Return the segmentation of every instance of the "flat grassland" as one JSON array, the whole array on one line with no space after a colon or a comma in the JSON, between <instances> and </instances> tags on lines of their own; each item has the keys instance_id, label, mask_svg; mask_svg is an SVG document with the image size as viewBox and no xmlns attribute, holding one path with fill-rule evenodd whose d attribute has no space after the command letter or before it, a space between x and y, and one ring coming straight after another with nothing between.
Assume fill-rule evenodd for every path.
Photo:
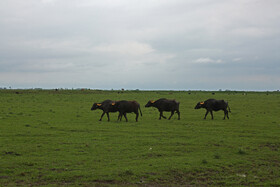
<instances>
[{"instance_id":1,"label":"flat grassland","mask_svg":"<svg viewBox=\"0 0 280 187\"><path fill-rule=\"evenodd\" d=\"M0 186L31 185L50 185L54 186L65 185L106 186L135 186L139 185L158 186L218 185L223 186L255 185L280 186L280 92L263 93L259 92L215 92L214 96L212 92L180 91L112 91L90 90L0 90ZM139 117L139 122L135 122L135 114L127 114L129 122L117 121L117 113L110 113L111 121L107 121L106 114L102 121L98 121L102 112L89 110L94 102L100 102L106 99L119 100L135 100L140 103L143 115ZM155 100L161 98L168 98L180 101L181 121L175 113L171 120L159 119L159 112L154 108L144 108L145 104L151 99ZM229 102L231 111L229 120L223 120L223 111L214 112L214 121L210 115L204 120L205 109L194 110L196 103L209 98L223 99ZM164 112L165 116L169 117L170 113Z\"/></svg>"}]
</instances>

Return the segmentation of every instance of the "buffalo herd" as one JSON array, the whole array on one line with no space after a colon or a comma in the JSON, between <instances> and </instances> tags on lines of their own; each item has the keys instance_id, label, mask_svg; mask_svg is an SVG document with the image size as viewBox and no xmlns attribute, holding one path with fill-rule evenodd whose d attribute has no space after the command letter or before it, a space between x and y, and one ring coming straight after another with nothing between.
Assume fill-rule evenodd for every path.
<instances>
[{"instance_id":1,"label":"buffalo herd","mask_svg":"<svg viewBox=\"0 0 280 187\"><path fill-rule=\"evenodd\" d=\"M127 122L128 120L126 114L129 113L135 113L136 115L136 122L138 121L139 113L139 111L142 117L142 113L140 108L140 104L136 101L128 101L124 100L118 101L106 100L100 103L94 103L91 109L92 110L94 110L99 109L103 111L99 120L100 121L101 121L106 112L106 114L109 122L110 120L109 113L112 112L119 112L118 119L118 120L122 121L122 116L124 116ZM166 119L166 117L162 115L164 111L167 112L171 112L171 116L167 119L170 120L172 116L173 116L175 112L178 114L178 120L180 120L180 115L179 106L180 102L177 101L164 98L162 98L155 101L153 100L148 101L148 103L144 106L147 107L153 107L157 108L160 114L159 119L163 118ZM213 121L213 111L217 111L222 110L224 111L224 119L227 117L229 120L228 112L231 112L229 106L227 102L223 100L207 99L209 100L207 100L203 102L198 102L196 106L195 105L195 109L205 108L206 110L206 115L205 113L204 119L206 119L208 113L210 112Z\"/></svg>"}]
</instances>

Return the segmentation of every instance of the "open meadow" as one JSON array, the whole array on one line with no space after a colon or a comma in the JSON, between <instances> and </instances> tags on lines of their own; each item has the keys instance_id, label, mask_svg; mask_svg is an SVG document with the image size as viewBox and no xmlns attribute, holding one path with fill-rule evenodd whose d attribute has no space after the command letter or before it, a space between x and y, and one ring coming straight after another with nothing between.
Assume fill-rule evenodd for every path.
<instances>
[{"instance_id":1,"label":"open meadow","mask_svg":"<svg viewBox=\"0 0 280 187\"><path fill-rule=\"evenodd\" d=\"M280 92L217 92L181 91L117 91L81 90L0 90L0 186L31 185L43 185L134 186L140 185L155 186L221 185L232 186L243 185L280 186ZM140 103L143 116L139 116L139 122L135 122L135 114L127 114L128 122L123 121L117 121L118 113L110 113L110 123L105 114L102 121L98 121L102 112L101 110L91 111L91 107L94 102L101 102L106 99L119 100L135 100ZM144 108L145 104L151 99L155 100L161 98L175 99L180 102L181 121L175 113L171 120L159 119L159 112L154 108ZM224 111L214 112L214 121L209 114L204 121L205 109L194 110L196 103L211 98L228 100L231 110L228 120L223 120ZM169 118L170 112L164 112L165 116Z\"/></svg>"}]
</instances>

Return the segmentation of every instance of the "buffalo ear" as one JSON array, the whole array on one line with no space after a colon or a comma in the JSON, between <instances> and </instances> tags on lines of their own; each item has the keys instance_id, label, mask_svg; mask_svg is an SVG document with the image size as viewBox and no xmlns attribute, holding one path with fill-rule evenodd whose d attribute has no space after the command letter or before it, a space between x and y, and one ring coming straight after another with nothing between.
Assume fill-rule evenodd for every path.
<instances>
[{"instance_id":1,"label":"buffalo ear","mask_svg":"<svg viewBox=\"0 0 280 187\"><path fill-rule=\"evenodd\" d=\"M200 102L201 105L205 104L203 103L205 102Z\"/></svg>"},{"instance_id":2,"label":"buffalo ear","mask_svg":"<svg viewBox=\"0 0 280 187\"><path fill-rule=\"evenodd\" d=\"M113 106L117 103L112 103L112 107Z\"/></svg>"},{"instance_id":3,"label":"buffalo ear","mask_svg":"<svg viewBox=\"0 0 280 187\"><path fill-rule=\"evenodd\" d=\"M101 106L103 104L98 103L97 106Z\"/></svg>"},{"instance_id":4,"label":"buffalo ear","mask_svg":"<svg viewBox=\"0 0 280 187\"><path fill-rule=\"evenodd\" d=\"M156 102L152 100L149 102L154 103Z\"/></svg>"}]
</instances>

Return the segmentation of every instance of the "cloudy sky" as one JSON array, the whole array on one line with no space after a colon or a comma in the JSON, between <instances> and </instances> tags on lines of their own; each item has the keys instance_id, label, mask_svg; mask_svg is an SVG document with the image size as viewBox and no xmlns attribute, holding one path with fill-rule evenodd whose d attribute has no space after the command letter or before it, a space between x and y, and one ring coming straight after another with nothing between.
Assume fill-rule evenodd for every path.
<instances>
[{"instance_id":1,"label":"cloudy sky","mask_svg":"<svg viewBox=\"0 0 280 187\"><path fill-rule=\"evenodd\" d=\"M0 0L0 87L25 88L80 88L84 87L98 89L141 89L210 90L226 89L235 90L280 90L280 0L233 0L229 1L221 0L104 0L100 1L82 0Z\"/></svg>"}]
</instances>

